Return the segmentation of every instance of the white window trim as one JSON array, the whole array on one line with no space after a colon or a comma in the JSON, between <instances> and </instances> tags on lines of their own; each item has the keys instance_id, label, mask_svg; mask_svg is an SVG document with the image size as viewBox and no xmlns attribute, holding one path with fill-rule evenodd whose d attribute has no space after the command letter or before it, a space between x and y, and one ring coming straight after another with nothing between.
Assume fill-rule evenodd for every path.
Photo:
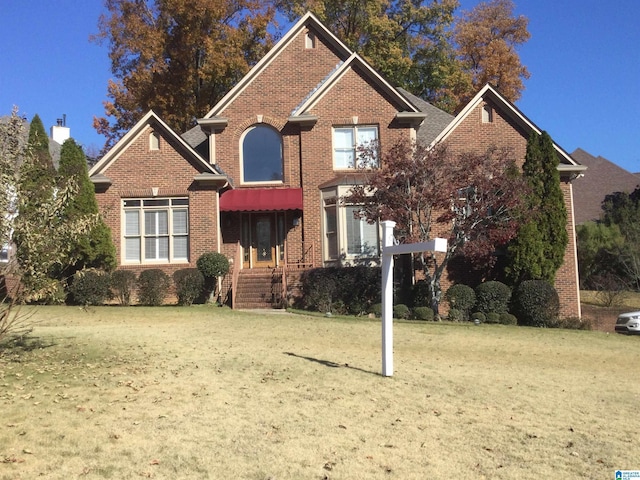
<instances>
[{"instance_id":1,"label":"white window trim","mask_svg":"<svg viewBox=\"0 0 640 480\"><path fill-rule=\"evenodd\" d=\"M374 141L379 142L380 134L379 125L371 124L363 124L361 125L337 125L332 128L332 158L334 170L341 171L352 171L360 167L361 160L357 150L360 145L358 145L358 129L375 129L375 137ZM354 144L350 151L353 151L354 159L354 166L351 167L347 166L338 166L336 163L336 152L339 147L336 144L336 130L345 130L350 128L353 132Z\"/></svg>"},{"instance_id":2,"label":"white window trim","mask_svg":"<svg viewBox=\"0 0 640 480\"><path fill-rule=\"evenodd\" d=\"M154 131L152 131L149 135L149 150L152 151L159 151L160 149L160 136L158 132Z\"/></svg>"},{"instance_id":3,"label":"white window trim","mask_svg":"<svg viewBox=\"0 0 640 480\"><path fill-rule=\"evenodd\" d=\"M189 205L187 197L142 197L138 198L122 198L121 204L121 265L152 265L185 264L189 264L190 248L190 244ZM146 235L145 228L145 212L153 212L156 211L168 211L168 219L167 234ZM150 237L159 238L168 236L169 242L168 259L146 259L146 252L145 238L150 238ZM187 210L187 223L186 234L178 234L174 233L174 211ZM126 240L129 238L139 238L140 244L139 260L127 260L126 255ZM126 213L128 211L138 211L138 227L139 231L137 235L126 235ZM177 237L187 237L187 258L175 258L174 244ZM165 206L144 206L144 200L168 200L169 204ZM139 201L141 205L125 207L125 201ZM173 205L171 202L176 200L187 200L187 204L183 205Z\"/></svg>"},{"instance_id":4,"label":"white window trim","mask_svg":"<svg viewBox=\"0 0 640 480\"><path fill-rule=\"evenodd\" d=\"M357 205L353 204L347 204L339 200L350 192L351 186L341 186L334 190L328 190L323 193L322 207L323 209L322 224L323 246L323 258L325 262L332 263L340 262L341 263L351 264L359 260L379 260L381 251L381 227L379 221L377 225L377 239L376 254L367 256L365 252L358 254L348 252L348 232L347 223L348 207L353 207ZM329 255L330 250L326 220L326 208L334 206L336 209L336 230L335 234L337 243L336 250L337 254L334 258ZM361 222L367 222L363 218Z\"/></svg>"}]
</instances>

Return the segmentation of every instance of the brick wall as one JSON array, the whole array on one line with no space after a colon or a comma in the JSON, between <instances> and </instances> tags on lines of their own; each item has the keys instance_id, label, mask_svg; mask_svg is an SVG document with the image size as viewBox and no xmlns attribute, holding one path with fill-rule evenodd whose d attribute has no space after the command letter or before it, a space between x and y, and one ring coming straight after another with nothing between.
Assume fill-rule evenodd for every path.
<instances>
[{"instance_id":1,"label":"brick wall","mask_svg":"<svg viewBox=\"0 0 640 480\"><path fill-rule=\"evenodd\" d=\"M195 175L201 172L202 167L192 164L186 155L181 154L181 147L172 142L172 138L160 137L160 150L149 150L149 136L153 130L153 126L147 126L130 144L114 162L102 173L112 180L112 185L105 191L99 191L96 195L100 210L107 224L111 229L116 249L119 268L134 270L136 274L145 269L159 267L170 275L177 269L194 267L198 257L203 253L210 251L217 251L217 225L216 206L217 192L213 187L199 186L193 181ZM157 197L189 197L189 253L189 263L124 265L122 254L122 245L121 210L123 198L152 198L154 187L158 189Z\"/></svg>"},{"instance_id":2,"label":"brick wall","mask_svg":"<svg viewBox=\"0 0 640 480\"><path fill-rule=\"evenodd\" d=\"M391 100L379 92L379 88L365 80L361 72L351 69L322 98L310 113L318 117L318 122L312 127L300 127L287 123L287 119L312 90L335 69L341 60L327 43L318 35L315 49L305 49L303 30L292 41L220 115L229 119L226 129L216 134L216 162L232 179L236 188L252 188L241 184L240 144L243 133L251 126L261 122L272 126L280 132L283 140L284 178L282 183L273 183L274 187L303 187L303 221L301 227L292 227L287 234L289 262L296 262L301 254L302 243L314 245L314 264L322 265L322 223L323 213L319 186L340 174L333 167L332 128L337 125L379 125L381 145L390 145L400 137L409 138L409 130L398 126L394 121L397 110ZM223 237L225 253L232 248L227 242L227 233L223 224Z\"/></svg>"},{"instance_id":3,"label":"brick wall","mask_svg":"<svg viewBox=\"0 0 640 480\"><path fill-rule=\"evenodd\" d=\"M489 123L482 123L482 109L485 104L481 102L451 134L446 140L446 144L456 153L472 151L481 153L491 146L504 147L512 151L514 160L520 165L524 164L528 134L511 120L492 104L488 103L493 109L493 121ZM564 263L558 271L556 277L555 286L560 296L561 302L561 315L567 317L580 316L580 311L575 244L575 231L574 227L571 185L568 178L563 178L561 184L568 215L567 231L569 235L569 242L566 250ZM448 277L442 286L445 291L451 282Z\"/></svg>"}]
</instances>

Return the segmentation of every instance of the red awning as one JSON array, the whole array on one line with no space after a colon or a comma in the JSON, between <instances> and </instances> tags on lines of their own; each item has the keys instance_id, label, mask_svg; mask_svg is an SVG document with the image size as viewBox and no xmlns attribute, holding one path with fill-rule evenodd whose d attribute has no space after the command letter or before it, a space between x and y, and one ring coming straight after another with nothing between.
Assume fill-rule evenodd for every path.
<instances>
[{"instance_id":1,"label":"red awning","mask_svg":"<svg viewBox=\"0 0 640 480\"><path fill-rule=\"evenodd\" d=\"M261 188L259 189L239 189L229 190L222 194L220 198L220 211L269 211L292 210L302 210L302 188Z\"/></svg>"}]
</instances>

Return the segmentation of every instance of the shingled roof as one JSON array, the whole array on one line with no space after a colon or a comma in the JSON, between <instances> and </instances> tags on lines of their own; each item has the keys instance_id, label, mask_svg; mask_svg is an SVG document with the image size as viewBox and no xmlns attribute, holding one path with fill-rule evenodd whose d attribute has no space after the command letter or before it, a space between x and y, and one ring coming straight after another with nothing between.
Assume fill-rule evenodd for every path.
<instances>
[{"instance_id":1,"label":"shingled roof","mask_svg":"<svg viewBox=\"0 0 640 480\"><path fill-rule=\"evenodd\" d=\"M422 112L427 114L417 133L417 138L419 142L429 146L436 138L453 120L454 116L434 106L422 99L399 87L395 89L402 94L408 100Z\"/></svg>"},{"instance_id":2,"label":"shingled roof","mask_svg":"<svg viewBox=\"0 0 640 480\"><path fill-rule=\"evenodd\" d=\"M575 223L579 224L600 218L602 212L601 205L606 195L618 192L625 192L630 193L640 185L640 175L629 172L601 156L596 157L578 147L571 155L574 160L583 165L588 167L583 176L573 181L573 188L575 219Z\"/></svg>"}]
</instances>

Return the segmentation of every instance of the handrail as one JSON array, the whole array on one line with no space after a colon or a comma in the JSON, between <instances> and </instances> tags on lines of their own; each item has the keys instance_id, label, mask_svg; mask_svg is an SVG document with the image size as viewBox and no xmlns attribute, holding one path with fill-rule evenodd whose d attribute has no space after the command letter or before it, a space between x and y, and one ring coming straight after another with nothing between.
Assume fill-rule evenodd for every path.
<instances>
[{"instance_id":1,"label":"handrail","mask_svg":"<svg viewBox=\"0 0 640 480\"><path fill-rule=\"evenodd\" d=\"M234 261L232 277L232 302L231 300L232 309L235 309L236 303L236 297L239 273L242 266L242 262L241 247L239 240L236 245L236 251L234 257Z\"/></svg>"},{"instance_id":2,"label":"handrail","mask_svg":"<svg viewBox=\"0 0 640 480\"><path fill-rule=\"evenodd\" d=\"M287 290L287 269L285 265L282 269L281 293L281 306L286 307L284 308L288 307Z\"/></svg>"}]
</instances>

